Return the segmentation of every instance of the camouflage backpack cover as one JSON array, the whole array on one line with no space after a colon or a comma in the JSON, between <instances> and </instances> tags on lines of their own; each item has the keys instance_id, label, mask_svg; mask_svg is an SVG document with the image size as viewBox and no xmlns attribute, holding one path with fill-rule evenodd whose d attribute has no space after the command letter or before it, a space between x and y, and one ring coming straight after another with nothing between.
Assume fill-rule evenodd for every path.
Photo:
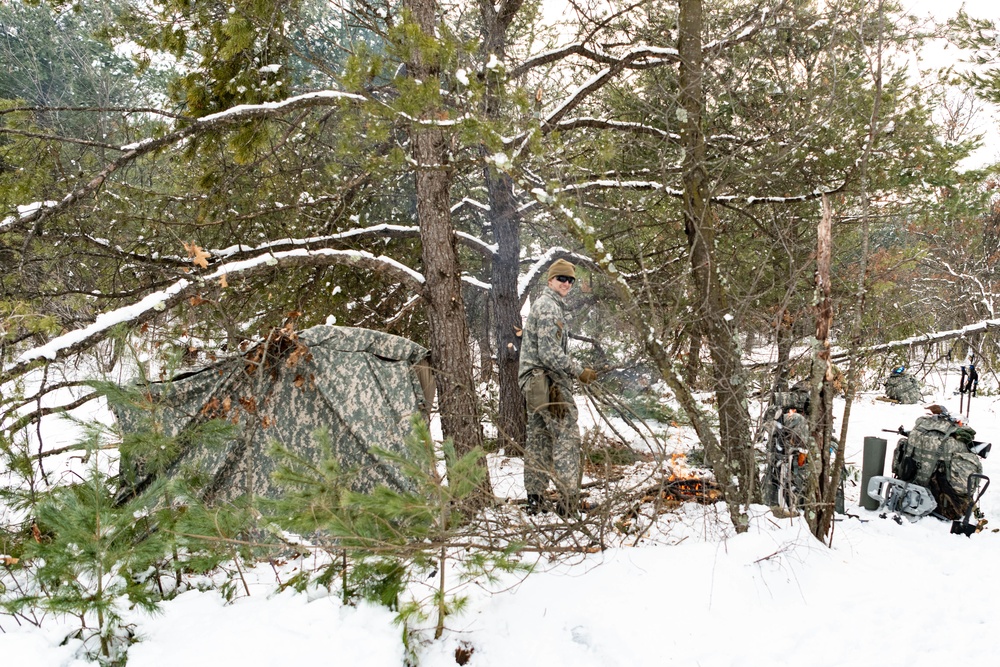
<instances>
[{"instance_id":1,"label":"camouflage backpack cover","mask_svg":"<svg viewBox=\"0 0 1000 667\"><path fill-rule=\"evenodd\" d=\"M922 397L920 385L919 381L913 376L900 372L895 372L885 381L885 396L902 404L915 404L919 402Z\"/></svg>"},{"instance_id":2,"label":"camouflage backpack cover","mask_svg":"<svg viewBox=\"0 0 1000 667\"><path fill-rule=\"evenodd\" d=\"M804 506L804 493L806 481L806 466L807 444L809 437L808 421L801 413L790 411L775 420L770 433L770 451L765 475L764 500L766 504L787 509Z\"/></svg>"},{"instance_id":3,"label":"camouflage backpack cover","mask_svg":"<svg viewBox=\"0 0 1000 667\"><path fill-rule=\"evenodd\" d=\"M972 500L968 490L969 475L983 472L980 458L969 450L975 435L974 429L957 424L945 415L920 416L907 436L899 440L893 455L892 472L900 480L926 487L930 490L938 506L938 512L948 519L961 519Z\"/></svg>"},{"instance_id":4,"label":"camouflage backpack cover","mask_svg":"<svg viewBox=\"0 0 1000 667\"><path fill-rule=\"evenodd\" d=\"M790 410L793 409L800 414L808 416L810 413L810 388L807 381L803 380L796 383L786 391L778 391L774 392L771 404L776 419Z\"/></svg>"}]
</instances>

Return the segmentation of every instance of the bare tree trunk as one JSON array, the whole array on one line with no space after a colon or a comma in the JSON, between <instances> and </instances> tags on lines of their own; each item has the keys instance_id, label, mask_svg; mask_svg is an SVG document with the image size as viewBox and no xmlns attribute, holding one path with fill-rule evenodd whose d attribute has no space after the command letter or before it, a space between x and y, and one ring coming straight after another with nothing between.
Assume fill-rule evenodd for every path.
<instances>
[{"instance_id":1,"label":"bare tree trunk","mask_svg":"<svg viewBox=\"0 0 1000 667\"><path fill-rule=\"evenodd\" d=\"M702 336L699 331L698 333L692 333L689 337L689 348L684 373L684 381L690 387L695 387L698 379L699 372L701 368L701 360Z\"/></svg>"},{"instance_id":2,"label":"bare tree trunk","mask_svg":"<svg viewBox=\"0 0 1000 667\"><path fill-rule=\"evenodd\" d=\"M463 455L484 442L471 362L470 336L461 289L461 275L450 208L451 173L447 137L441 129L414 125L411 134L413 157L416 163L417 214L420 230L430 336L431 358L435 373L443 433L453 439L458 453ZM434 36L438 10L436 0L405 0L404 5L411 13L412 19L425 35ZM426 82L439 80L438 63L415 47L407 67L414 77ZM424 118L435 118L435 109L424 109Z\"/></svg>"},{"instance_id":3,"label":"bare tree trunk","mask_svg":"<svg viewBox=\"0 0 1000 667\"><path fill-rule=\"evenodd\" d=\"M883 36L880 22L883 18L883 4L880 0L877 9L880 21L876 67L873 77L875 84L875 92L869 126L869 135L860 166L860 187L862 200L861 233L862 244L851 339L849 343L850 358L845 387L845 406L842 418L838 450L833 472L833 483L839 485L844 462L848 430L853 402L857 392L858 354L863 316L865 311L867 291L867 265L869 253L869 237L870 203L868 188L868 173L869 159L875 144L879 119L883 86L882 71ZM817 536L823 538L832 538L833 513L829 512L829 516L823 515L817 529Z\"/></svg>"},{"instance_id":4,"label":"bare tree trunk","mask_svg":"<svg viewBox=\"0 0 1000 667\"><path fill-rule=\"evenodd\" d=\"M484 175L490 208L490 219L497 248L491 271L491 289L497 351L497 367L499 387L499 413L497 417L498 439L509 453L517 455L523 452L526 429L526 415L523 397L517 382L520 340L517 335L521 328L520 303L517 287L519 268L521 218L514 195L512 178L486 165ZM484 58L492 54L502 61L505 55L506 33L523 0L505 0L495 4L490 0L480 0L483 44L480 51ZM485 102L485 117L493 122L500 117L502 75L499 70L487 70Z\"/></svg>"},{"instance_id":5,"label":"bare tree trunk","mask_svg":"<svg viewBox=\"0 0 1000 667\"><path fill-rule=\"evenodd\" d=\"M479 326L477 337L479 345L480 367L480 382L489 382L494 379L493 356L491 333L492 316L491 295L482 294L477 300L481 302L481 316L478 320Z\"/></svg>"},{"instance_id":6,"label":"bare tree trunk","mask_svg":"<svg viewBox=\"0 0 1000 667\"><path fill-rule=\"evenodd\" d=\"M729 505L734 524L738 531L745 531L749 525L745 509L756 498L757 478L747 407L745 377L734 336L729 323L725 294L719 281L714 258L715 229L714 217L709 204L709 190L706 163L706 143L702 125L704 106L702 33L702 0L681 0L679 9L680 105L683 111L681 129L682 142L685 150L683 168L684 218L697 301L696 308L702 330L708 343L713 363L712 371L719 415L719 449L706 447L706 454Z\"/></svg>"},{"instance_id":7,"label":"bare tree trunk","mask_svg":"<svg viewBox=\"0 0 1000 667\"><path fill-rule=\"evenodd\" d=\"M500 438L510 453L516 454L523 450L526 428L526 415L523 397L517 382L520 340L517 334L522 327L517 281L519 272L520 230L520 215L515 208L511 180L505 175L487 174L486 181L492 214L494 235L498 248L491 275L493 309L497 347L497 368L499 384L499 410L497 426Z\"/></svg>"},{"instance_id":8,"label":"bare tree trunk","mask_svg":"<svg viewBox=\"0 0 1000 667\"><path fill-rule=\"evenodd\" d=\"M806 492L806 518L814 535L821 540L825 537L825 526L831 525L834 507L835 490L830 487L835 478L830 473L830 446L832 439L833 416L832 412L833 378L833 368L830 359L830 345L829 336L833 319L830 274L832 251L832 212L828 198L824 196L822 200L823 211L817 231L816 301L817 305L813 363L810 422L811 439L809 444L808 463L809 479Z\"/></svg>"}]
</instances>

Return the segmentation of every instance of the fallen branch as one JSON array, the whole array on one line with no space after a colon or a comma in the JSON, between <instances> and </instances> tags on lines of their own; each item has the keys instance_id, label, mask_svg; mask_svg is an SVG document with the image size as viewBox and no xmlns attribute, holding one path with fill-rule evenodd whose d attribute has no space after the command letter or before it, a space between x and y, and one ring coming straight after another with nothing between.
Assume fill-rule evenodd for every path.
<instances>
[{"instance_id":1,"label":"fallen branch","mask_svg":"<svg viewBox=\"0 0 1000 667\"><path fill-rule=\"evenodd\" d=\"M856 351L858 355L871 355L903 348L923 346L958 338L965 338L972 335L985 332L990 329L1000 328L1000 319L991 319L978 322L959 329L924 334L882 344L860 348ZM831 354L830 360L835 363L844 361L849 358L850 354L846 349Z\"/></svg>"}]
</instances>

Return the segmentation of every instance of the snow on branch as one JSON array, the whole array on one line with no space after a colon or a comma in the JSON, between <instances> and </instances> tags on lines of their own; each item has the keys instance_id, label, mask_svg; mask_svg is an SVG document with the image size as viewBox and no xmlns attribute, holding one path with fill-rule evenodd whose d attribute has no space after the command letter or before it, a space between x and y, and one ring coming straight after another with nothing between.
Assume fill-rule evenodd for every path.
<instances>
[{"instance_id":1,"label":"snow on branch","mask_svg":"<svg viewBox=\"0 0 1000 667\"><path fill-rule=\"evenodd\" d=\"M673 197L683 197L683 190L671 188L660 182L652 181L608 179L595 179L595 180L567 185L552 191L556 193L578 192L590 190L611 189L646 190L661 191ZM797 195L781 196L772 196L718 195L710 197L711 202L719 204L741 204L752 205L766 203L796 203L809 201L839 192L846 184L846 182L830 190L815 190L811 192Z\"/></svg>"},{"instance_id":2,"label":"snow on branch","mask_svg":"<svg viewBox=\"0 0 1000 667\"><path fill-rule=\"evenodd\" d=\"M590 48L583 43L572 43L555 49L541 53L528 59L512 70L510 74L511 78L515 78L534 68L564 59L573 55L577 55L598 63L606 65L619 65L640 68L656 66L670 62L675 62L679 60L679 54L675 48L638 45L620 55L611 54L602 50Z\"/></svg>"},{"instance_id":3,"label":"snow on branch","mask_svg":"<svg viewBox=\"0 0 1000 667\"><path fill-rule=\"evenodd\" d=\"M0 374L0 385L47 361L51 361L68 357L88 349L107 337L119 325L137 326L153 318L206 288L234 276L248 277L278 268L346 264L382 273L398 280L416 292L422 292L424 279L421 274L386 256L376 256L368 252L325 248L312 250L302 248L283 252L263 254L249 259L225 263L202 275L180 279L166 288L148 295L136 303L98 315L93 323L57 337L45 344L25 351Z\"/></svg>"},{"instance_id":4,"label":"snow on branch","mask_svg":"<svg viewBox=\"0 0 1000 667\"><path fill-rule=\"evenodd\" d=\"M656 136L664 139L679 140L681 135L668 132L659 128L635 122L613 120L590 117L581 117L559 121L556 128L561 131L583 128L608 129L628 131Z\"/></svg>"},{"instance_id":5,"label":"snow on branch","mask_svg":"<svg viewBox=\"0 0 1000 667\"><path fill-rule=\"evenodd\" d=\"M494 258L499 251L499 244L487 244L484 240L465 232L455 230L455 234L457 240L467 247L478 252L485 258L490 259Z\"/></svg>"},{"instance_id":6,"label":"snow on branch","mask_svg":"<svg viewBox=\"0 0 1000 667\"><path fill-rule=\"evenodd\" d=\"M316 246L335 241L374 235L402 238L419 237L419 227L388 224L383 223L367 227L361 227L333 234L313 237L299 238L288 237L271 241L251 247L240 244L223 249L210 251L213 256L229 258L246 253L256 254L265 251L278 251L283 248Z\"/></svg>"},{"instance_id":7,"label":"snow on branch","mask_svg":"<svg viewBox=\"0 0 1000 667\"><path fill-rule=\"evenodd\" d=\"M1000 319L988 319L958 329L924 334L882 344L860 348L855 352L859 355L871 355L903 348L922 346L958 338L963 338L982 333L990 329L1000 328ZM838 362L847 360L850 356L850 350L840 350L831 355L831 362Z\"/></svg>"},{"instance_id":8,"label":"snow on branch","mask_svg":"<svg viewBox=\"0 0 1000 667\"><path fill-rule=\"evenodd\" d=\"M683 196L683 191L666 187L663 183L654 181L632 181L613 179L598 179L596 180L567 185L554 191L556 193L573 192L600 189L658 190L675 197L679 197Z\"/></svg>"},{"instance_id":9,"label":"snow on branch","mask_svg":"<svg viewBox=\"0 0 1000 667\"><path fill-rule=\"evenodd\" d=\"M488 204L474 200L468 197L464 197L463 199L455 204L451 208L451 212L455 213L463 208L468 207L475 208L484 212L488 212L491 210Z\"/></svg>"},{"instance_id":10,"label":"snow on branch","mask_svg":"<svg viewBox=\"0 0 1000 667\"><path fill-rule=\"evenodd\" d=\"M41 346L30 349L20 355L11 368L5 369L2 378L6 380L22 367L41 359L54 360L87 348L103 338L112 329L124 323L141 323L181 301L191 290L192 285L197 285L188 279L180 279L163 290L148 295L134 304L98 315L93 323L85 327L71 331L55 338Z\"/></svg>"},{"instance_id":11,"label":"snow on branch","mask_svg":"<svg viewBox=\"0 0 1000 667\"><path fill-rule=\"evenodd\" d=\"M312 106L328 106L332 101L347 100L361 102L369 101L364 96L332 90L322 90L291 97L281 101L257 104L250 104L238 105L217 113L198 118L195 122L203 126L207 125L226 124L251 118L272 116L279 111L295 110Z\"/></svg>"},{"instance_id":12,"label":"snow on branch","mask_svg":"<svg viewBox=\"0 0 1000 667\"><path fill-rule=\"evenodd\" d=\"M622 69L618 67L606 67L576 88L567 98L542 120L542 127L550 131L556 128L560 119L577 106L591 93L597 90Z\"/></svg>"},{"instance_id":13,"label":"snow on branch","mask_svg":"<svg viewBox=\"0 0 1000 667\"><path fill-rule=\"evenodd\" d=\"M797 195L783 196L726 196L712 197L711 201L718 203L738 204L741 203L749 205L764 203L797 203L815 200L827 196L839 193L847 184L847 178L841 185L825 190L814 190L810 192Z\"/></svg>"},{"instance_id":14,"label":"snow on branch","mask_svg":"<svg viewBox=\"0 0 1000 667\"><path fill-rule=\"evenodd\" d=\"M29 219L45 209L51 208L57 206L59 202L51 201L46 201L42 202L34 202L30 204L17 206L17 216L8 216L0 221L0 231L7 227L12 225L19 220Z\"/></svg>"},{"instance_id":15,"label":"snow on branch","mask_svg":"<svg viewBox=\"0 0 1000 667\"><path fill-rule=\"evenodd\" d=\"M420 230L419 226L407 226L382 223L366 227L361 227L333 234L314 237L278 239L254 246L236 245L219 250L208 251L213 257L232 258L244 254L257 254L264 251L273 252L288 248L321 246L332 241L340 241L371 236L402 238L420 238ZM494 257L498 247L486 243L481 239L464 232L456 231L455 235L458 242L488 258Z\"/></svg>"},{"instance_id":16,"label":"snow on branch","mask_svg":"<svg viewBox=\"0 0 1000 667\"><path fill-rule=\"evenodd\" d=\"M473 276L464 273L461 277L461 281L465 284L475 287L488 293L492 288L491 284L483 281Z\"/></svg>"},{"instance_id":17,"label":"snow on branch","mask_svg":"<svg viewBox=\"0 0 1000 667\"><path fill-rule=\"evenodd\" d=\"M68 208L77 202L97 191L112 174L139 157L178 143L189 137L205 131L234 124L255 118L273 116L290 111L313 106L327 106L338 100L368 101L366 97L337 91L315 91L278 102L253 105L239 105L218 113L192 120L190 125L156 138L150 138L121 147L122 154L116 159L107 164L94 178L73 190L57 202L46 202L18 208L19 216L9 216L0 223L0 232L17 224L25 225L39 222Z\"/></svg>"}]
</instances>

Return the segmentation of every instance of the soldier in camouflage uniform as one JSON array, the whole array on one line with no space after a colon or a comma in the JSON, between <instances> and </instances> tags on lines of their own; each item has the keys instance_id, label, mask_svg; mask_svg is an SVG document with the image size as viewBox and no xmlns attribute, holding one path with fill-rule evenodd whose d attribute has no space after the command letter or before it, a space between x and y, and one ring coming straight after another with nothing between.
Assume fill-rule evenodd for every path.
<instances>
[{"instance_id":1,"label":"soldier in camouflage uniform","mask_svg":"<svg viewBox=\"0 0 1000 667\"><path fill-rule=\"evenodd\" d=\"M568 352L568 332L566 324L564 299L575 281L575 266L564 260L558 260L551 265L547 274L547 286L532 306L522 333L518 380L526 399L528 416L524 472L524 483L527 495L529 514L544 511L543 494L552 479L561 497L556 509L563 516L575 515L579 509L579 488L581 471L580 438L577 422L577 410L572 393L572 380L577 379L586 384L596 379L596 373L573 359Z\"/></svg>"}]
</instances>

